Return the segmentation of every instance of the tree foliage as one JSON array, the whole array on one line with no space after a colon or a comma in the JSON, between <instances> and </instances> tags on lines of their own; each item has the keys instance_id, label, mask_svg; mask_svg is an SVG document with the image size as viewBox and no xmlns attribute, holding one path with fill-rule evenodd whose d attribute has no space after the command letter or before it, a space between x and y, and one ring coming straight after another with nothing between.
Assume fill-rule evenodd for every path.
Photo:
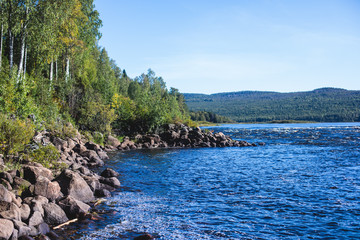
<instances>
[{"instance_id":1,"label":"tree foliage","mask_svg":"<svg viewBox=\"0 0 360 240\"><path fill-rule=\"evenodd\" d=\"M2 41L0 63L0 112L7 115L12 115L24 119L31 114L39 121L53 122L59 119L65 119L74 123L82 130L96 131L106 133L114 129L124 134L148 132L156 130L161 124L189 120L189 114L185 105L184 98L176 89L167 89L164 80L151 70L132 79L109 56L106 50L98 45L98 41L101 36L99 29L102 24L99 14L96 10L92 0L0 0L0 20Z\"/></svg>"}]
</instances>

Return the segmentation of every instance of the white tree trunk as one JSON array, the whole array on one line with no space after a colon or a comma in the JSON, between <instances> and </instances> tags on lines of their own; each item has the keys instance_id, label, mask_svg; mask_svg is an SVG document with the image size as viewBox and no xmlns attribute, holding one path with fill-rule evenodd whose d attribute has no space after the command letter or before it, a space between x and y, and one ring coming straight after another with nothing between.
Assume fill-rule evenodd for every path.
<instances>
[{"instance_id":1,"label":"white tree trunk","mask_svg":"<svg viewBox=\"0 0 360 240\"><path fill-rule=\"evenodd\" d=\"M70 59L68 56L66 59L66 74L65 78L66 82L67 83L70 77Z\"/></svg>"},{"instance_id":2,"label":"white tree trunk","mask_svg":"<svg viewBox=\"0 0 360 240\"><path fill-rule=\"evenodd\" d=\"M22 33L21 42L21 52L19 65L18 69L18 73L17 78L18 76L18 82L20 78L20 76L23 70L23 66L25 53L25 41L26 35L25 37L26 25L24 28L24 32Z\"/></svg>"},{"instance_id":3,"label":"white tree trunk","mask_svg":"<svg viewBox=\"0 0 360 240\"><path fill-rule=\"evenodd\" d=\"M58 68L57 59L55 62L55 78L57 82L58 79Z\"/></svg>"},{"instance_id":4,"label":"white tree trunk","mask_svg":"<svg viewBox=\"0 0 360 240\"><path fill-rule=\"evenodd\" d=\"M25 52L24 61L24 65L23 76L25 80L26 74L26 70L27 56L27 47L25 47Z\"/></svg>"},{"instance_id":5,"label":"white tree trunk","mask_svg":"<svg viewBox=\"0 0 360 240\"><path fill-rule=\"evenodd\" d=\"M8 33L9 37L8 35L9 39L9 61L10 69L12 69L13 65L13 50L14 40L11 29L9 29L9 35Z\"/></svg>"},{"instance_id":6,"label":"white tree trunk","mask_svg":"<svg viewBox=\"0 0 360 240\"><path fill-rule=\"evenodd\" d=\"M2 63L2 59L3 45L3 24L1 24L1 28L0 43L0 69L1 71Z\"/></svg>"},{"instance_id":7,"label":"white tree trunk","mask_svg":"<svg viewBox=\"0 0 360 240\"><path fill-rule=\"evenodd\" d=\"M53 79L53 61L51 61L50 66L50 85L52 85Z\"/></svg>"}]
</instances>

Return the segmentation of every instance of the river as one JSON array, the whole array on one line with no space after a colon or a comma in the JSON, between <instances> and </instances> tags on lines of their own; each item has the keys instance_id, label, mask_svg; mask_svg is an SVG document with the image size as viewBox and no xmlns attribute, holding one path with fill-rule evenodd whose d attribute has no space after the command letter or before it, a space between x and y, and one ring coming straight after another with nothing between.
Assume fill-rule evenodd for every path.
<instances>
[{"instance_id":1,"label":"river","mask_svg":"<svg viewBox=\"0 0 360 240\"><path fill-rule=\"evenodd\" d=\"M122 174L119 178L123 187L118 191L100 207L102 221L94 221L76 227L73 232L73 237L79 239L131 239L144 233L149 233L157 239L360 239L360 123L317 123L315 124L234 124L205 129L213 131L221 131L235 139L253 142L265 142L265 146L252 147L142 150L119 153L106 163Z\"/></svg>"}]
</instances>

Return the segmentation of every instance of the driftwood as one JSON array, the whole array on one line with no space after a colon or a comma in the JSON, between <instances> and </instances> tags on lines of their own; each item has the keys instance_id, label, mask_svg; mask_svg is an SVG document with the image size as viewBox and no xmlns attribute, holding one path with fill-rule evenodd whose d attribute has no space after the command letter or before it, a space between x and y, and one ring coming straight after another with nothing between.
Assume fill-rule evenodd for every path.
<instances>
[{"instance_id":1,"label":"driftwood","mask_svg":"<svg viewBox=\"0 0 360 240\"><path fill-rule=\"evenodd\" d=\"M75 219L70 220L66 222L54 227L53 230L55 230L67 225L71 223L73 223L79 220L77 219L79 218L75 218Z\"/></svg>"}]
</instances>

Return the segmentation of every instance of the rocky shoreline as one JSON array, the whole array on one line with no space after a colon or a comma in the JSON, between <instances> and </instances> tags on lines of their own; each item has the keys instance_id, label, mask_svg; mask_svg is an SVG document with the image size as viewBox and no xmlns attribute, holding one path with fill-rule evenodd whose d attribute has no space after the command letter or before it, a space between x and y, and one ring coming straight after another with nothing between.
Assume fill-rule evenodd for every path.
<instances>
[{"instance_id":1,"label":"rocky shoreline","mask_svg":"<svg viewBox=\"0 0 360 240\"><path fill-rule=\"evenodd\" d=\"M86 141L84 137L77 132L75 136L64 139L54 136L46 131L38 132L33 138L34 144L53 145L59 150L60 154L58 161L64 167L52 170L34 162L21 160L21 166L18 170L2 171L1 168L4 164L2 155L0 158L0 240L19 239L58 239L59 237L52 229L59 227L63 224L91 217L92 208L98 204L100 198L111 196L111 192L120 187L120 183L118 179L119 174L110 168L106 168L99 174L95 173L96 168L104 165L104 161L109 160L108 152L123 151L138 149L167 148L221 147L233 147L256 146L244 141L235 141L221 133L214 133L210 131L204 131L199 128L190 128L184 125L168 124L158 134L136 135L133 140L126 136L121 143L117 138L110 135L107 137L105 146L101 146L92 142ZM150 236L145 236L136 239L150 239Z\"/></svg>"}]
</instances>

